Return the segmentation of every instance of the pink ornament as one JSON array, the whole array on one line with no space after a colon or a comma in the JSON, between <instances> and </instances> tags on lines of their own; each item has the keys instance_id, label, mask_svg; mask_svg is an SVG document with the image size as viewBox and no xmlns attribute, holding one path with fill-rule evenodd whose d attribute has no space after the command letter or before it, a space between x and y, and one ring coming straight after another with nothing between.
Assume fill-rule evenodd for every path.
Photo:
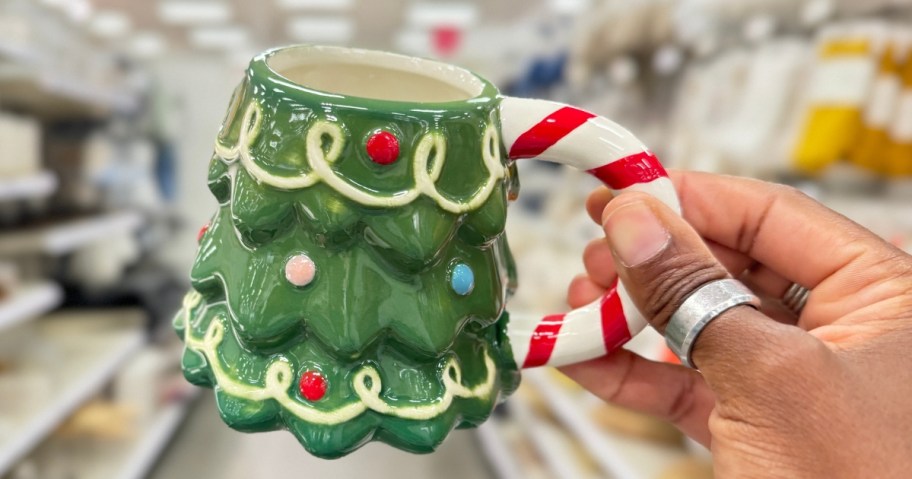
<instances>
[{"instance_id":1,"label":"pink ornament","mask_svg":"<svg viewBox=\"0 0 912 479\"><path fill-rule=\"evenodd\" d=\"M376 163L383 165L387 165L395 162L399 155L399 145L398 140L395 135L386 131L379 131L371 136L368 140L365 147L369 157Z\"/></svg>"},{"instance_id":2,"label":"pink ornament","mask_svg":"<svg viewBox=\"0 0 912 479\"><path fill-rule=\"evenodd\" d=\"M305 286L312 282L315 275L316 269L314 262L305 254L299 254L292 257L286 262L285 269L285 275L287 280L292 284L299 287Z\"/></svg>"}]
</instances>

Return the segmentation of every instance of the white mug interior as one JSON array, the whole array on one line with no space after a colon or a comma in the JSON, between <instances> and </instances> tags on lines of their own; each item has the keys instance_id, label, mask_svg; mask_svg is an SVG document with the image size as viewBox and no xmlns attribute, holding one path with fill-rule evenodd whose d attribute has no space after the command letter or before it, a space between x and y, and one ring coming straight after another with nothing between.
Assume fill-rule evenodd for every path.
<instances>
[{"instance_id":1,"label":"white mug interior","mask_svg":"<svg viewBox=\"0 0 912 479\"><path fill-rule=\"evenodd\" d=\"M308 89L332 94L365 98L377 100L434 103L470 100L480 95L485 85L481 79L469 71L446 63L385 52L337 47L302 45L274 50L266 54L266 64L271 70L291 83Z\"/></svg>"}]
</instances>

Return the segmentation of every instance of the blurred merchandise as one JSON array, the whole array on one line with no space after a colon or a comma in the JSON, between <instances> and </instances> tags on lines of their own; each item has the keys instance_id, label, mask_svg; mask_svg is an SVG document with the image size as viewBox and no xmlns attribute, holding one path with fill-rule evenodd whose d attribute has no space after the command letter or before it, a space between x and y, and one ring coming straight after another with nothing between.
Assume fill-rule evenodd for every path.
<instances>
[{"instance_id":1,"label":"blurred merchandise","mask_svg":"<svg viewBox=\"0 0 912 479\"><path fill-rule=\"evenodd\" d=\"M887 164L883 170L892 177L899 177L912 178L912 53L912 37L905 36L905 43L897 46L895 55L904 50L902 67L898 69L899 77L899 91L891 98L893 107L892 113L885 125L887 132L887 136L879 146L878 153L886 158ZM889 64L885 67L884 78L885 85L881 88L887 92L882 94L888 98L894 83Z\"/></svg>"},{"instance_id":2,"label":"blurred merchandise","mask_svg":"<svg viewBox=\"0 0 912 479\"><path fill-rule=\"evenodd\" d=\"M138 243L128 235L110 235L104 238L76 251L69 260L66 277L68 281L81 284L87 288L95 290L112 287L123 278L126 268L137 260L139 256Z\"/></svg>"},{"instance_id":3,"label":"blurred merchandise","mask_svg":"<svg viewBox=\"0 0 912 479\"><path fill-rule=\"evenodd\" d=\"M877 53L883 46L883 33L875 25L862 24L835 27L824 31L817 41L816 60L807 87L805 97L806 119L794 151L794 161L797 170L814 175L839 160L846 159L849 152L858 139L865 103L874 83Z\"/></svg>"},{"instance_id":4,"label":"blurred merchandise","mask_svg":"<svg viewBox=\"0 0 912 479\"><path fill-rule=\"evenodd\" d=\"M657 477L657 479L711 479L714 477L712 463L710 460L692 457L685 458L670 466Z\"/></svg>"},{"instance_id":5,"label":"blurred merchandise","mask_svg":"<svg viewBox=\"0 0 912 479\"><path fill-rule=\"evenodd\" d=\"M64 439L83 438L93 438L109 440L122 440L127 439L135 435L135 425L136 413L131 407L103 400L93 400L83 405L70 416L54 433L55 437Z\"/></svg>"},{"instance_id":6,"label":"blurred merchandise","mask_svg":"<svg viewBox=\"0 0 912 479\"><path fill-rule=\"evenodd\" d=\"M909 47L912 46L912 37L900 38L899 31L887 33L878 61L877 71L870 89L869 100L864 108L860 131L854 144L850 146L849 158L856 165L881 174L890 174L888 159L890 136L889 128L893 121L894 112L902 89L902 79L901 75Z\"/></svg>"},{"instance_id":7,"label":"blurred merchandise","mask_svg":"<svg viewBox=\"0 0 912 479\"><path fill-rule=\"evenodd\" d=\"M17 287L19 282L17 269L13 263L0 261L0 302L6 301Z\"/></svg>"},{"instance_id":8,"label":"blurred merchandise","mask_svg":"<svg viewBox=\"0 0 912 479\"><path fill-rule=\"evenodd\" d=\"M0 113L0 142L4 149L4 159L0 164L0 177L23 177L38 173L41 168L41 156L40 152L41 132L39 123L33 119L23 116Z\"/></svg>"},{"instance_id":9,"label":"blurred merchandise","mask_svg":"<svg viewBox=\"0 0 912 479\"><path fill-rule=\"evenodd\" d=\"M593 421L600 426L615 433L673 446L682 446L683 437L679 430L672 425L658 420L653 417L615 406L607 403L593 409Z\"/></svg>"}]
</instances>

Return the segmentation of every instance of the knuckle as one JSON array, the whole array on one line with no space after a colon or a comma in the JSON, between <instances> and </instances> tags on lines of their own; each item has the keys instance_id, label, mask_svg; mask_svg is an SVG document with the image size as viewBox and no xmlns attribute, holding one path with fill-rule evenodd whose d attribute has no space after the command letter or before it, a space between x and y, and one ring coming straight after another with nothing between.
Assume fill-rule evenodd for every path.
<instances>
[{"instance_id":1,"label":"knuckle","mask_svg":"<svg viewBox=\"0 0 912 479\"><path fill-rule=\"evenodd\" d=\"M711 281L726 278L728 273L710 256L696 252L677 254L659 263L648 266L654 271L643 271L643 274L652 279L639 283L644 285L641 304L644 313L648 318L652 318L652 326L662 329L675 311L682 304L684 300L698 288Z\"/></svg>"},{"instance_id":2,"label":"knuckle","mask_svg":"<svg viewBox=\"0 0 912 479\"><path fill-rule=\"evenodd\" d=\"M912 256L891 245L883 252L882 262L889 278L901 283L908 283L910 278L912 278Z\"/></svg>"}]
</instances>

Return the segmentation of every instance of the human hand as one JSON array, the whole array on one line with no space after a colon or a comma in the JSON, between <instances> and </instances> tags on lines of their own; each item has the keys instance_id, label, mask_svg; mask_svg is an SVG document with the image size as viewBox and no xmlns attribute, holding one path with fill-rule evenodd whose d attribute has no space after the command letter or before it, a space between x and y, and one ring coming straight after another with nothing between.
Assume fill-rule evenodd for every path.
<instances>
[{"instance_id":1,"label":"human hand","mask_svg":"<svg viewBox=\"0 0 912 479\"><path fill-rule=\"evenodd\" d=\"M690 294L705 283L728 277L740 279L764 300L761 312L744 305L729 310L711 322L697 339L692 358L700 372L680 366L649 361L624 349L592 361L561 368L563 372L604 400L665 419L713 451L715 473L722 477L908 477L912 464L912 258L856 224L789 187L747 179L688 172L670 172L682 202L684 221L659 201L643 193L625 192L614 199L605 187L594 191L587 204L590 215L604 226L606 237L590 243L583 256L587 274L577 277L569 288L569 305L576 308L597 299L619 275L639 309L660 333L673 313ZM787 312L777 303L793 281L813 291L799 318Z\"/></svg>"}]
</instances>

